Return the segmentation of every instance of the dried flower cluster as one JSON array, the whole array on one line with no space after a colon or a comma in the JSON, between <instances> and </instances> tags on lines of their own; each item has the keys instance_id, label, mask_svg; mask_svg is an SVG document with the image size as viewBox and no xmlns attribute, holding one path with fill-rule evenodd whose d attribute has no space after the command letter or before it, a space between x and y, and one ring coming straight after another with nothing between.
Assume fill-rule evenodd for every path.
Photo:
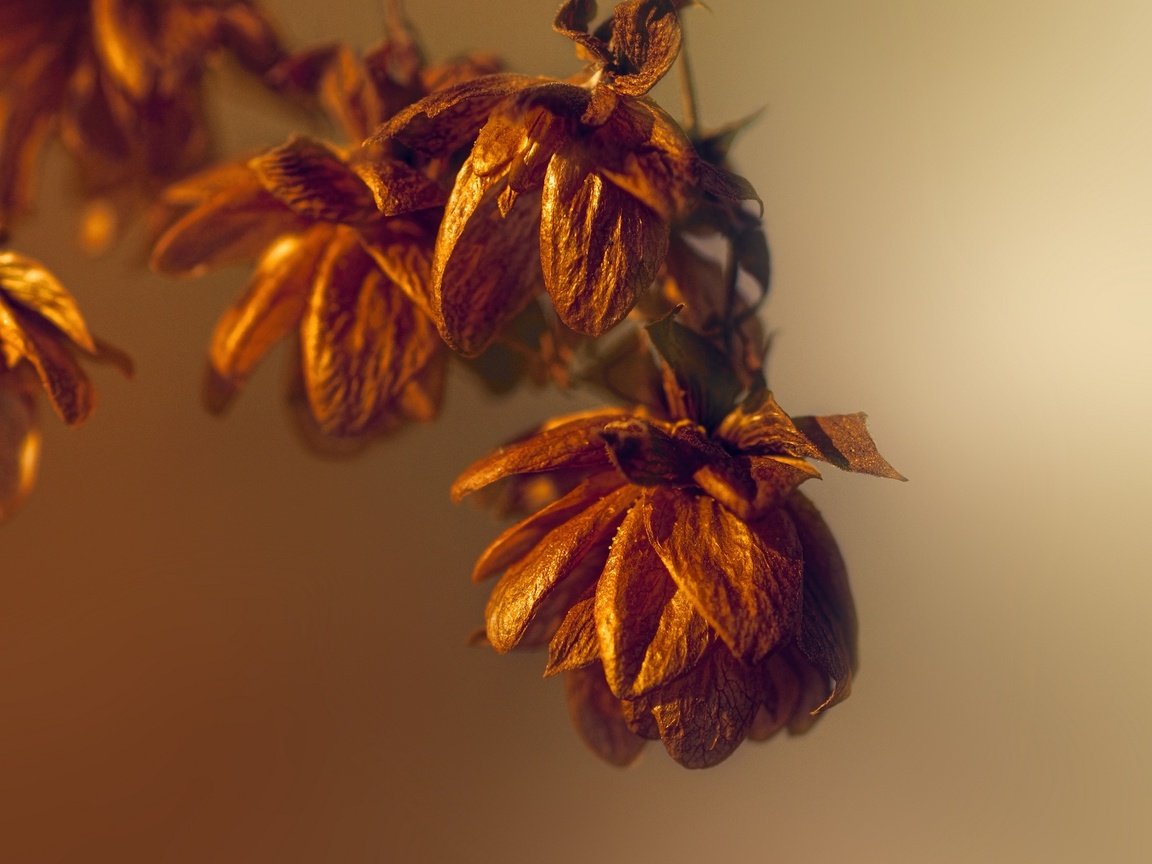
<instances>
[{"instance_id":1,"label":"dried flower cluster","mask_svg":"<svg viewBox=\"0 0 1152 864\"><path fill-rule=\"evenodd\" d=\"M547 647L546 675L564 673L573 721L588 744L608 761L626 765L654 738L683 766L708 767L727 757L744 739L806 730L824 710L847 697L856 665L856 621L843 561L830 531L798 486L819 473L809 459L883 477L901 477L879 454L859 414L789 418L768 391L762 364L768 345L758 310L769 288L769 254L750 184L730 170L726 154L742 124L702 134L691 113L684 127L646 95L679 58L683 0L623 0L599 24L594 0L566 0L555 17L554 29L575 43L583 67L564 80L508 72L485 54L429 65L396 0L386 5L385 39L362 56L339 44L286 53L258 8L247 0L30 0L0 6L0 229L27 211L37 153L46 134L56 131L77 160L90 197L132 203L154 198L162 225L151 255L154 270L184 277L238 262L254 265L245 290L221 317L210 342L205 398L209 409L223 411L274 343L291 339L294 369L287 400L307 442L327 452L349 453L407 423L436 417L451 356L501 391L526 378L599 387L625 404L553 420L466 469L451 491L457 499L475 491L520 519L493 542L476 563L475 579L498 577L486 610L485 639L497 652ZM71 296L38 263L6 251L0 260L0 518L10 512L31 487L38 451L32 390L38 380L66 423L83 421L93 400L76 355L126 361L90 335ZM344 139L339 143L297 134L261 153L203 167L210 150L199 89L208 56L229 52L276 94L317 107Z\"/></svg>"}]
</instances>

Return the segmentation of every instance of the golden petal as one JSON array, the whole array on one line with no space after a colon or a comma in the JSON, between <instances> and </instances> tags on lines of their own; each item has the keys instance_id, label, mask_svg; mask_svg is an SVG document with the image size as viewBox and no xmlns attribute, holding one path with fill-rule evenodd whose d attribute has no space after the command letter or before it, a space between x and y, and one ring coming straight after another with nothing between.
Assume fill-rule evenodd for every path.
<instances>
[{"instance_id":1,"label":"golden petal","mask_svg":"<svg viewBox=\"0 0 1152 864\"><path fill-rule=\"evenodd\" d=\"M735 409L726 416L716 429L716 435L734 446L739 452L751 455L775 455L802 458L823 458L821 451L797 428L793 419L778 405L770 391L760 389L750 395Z\"/></svg>"},{"instance_id":2,"label":"golden petal","mask_svg":"<svg viewBox=\"0 0 1152 864\"><path fill-rule=\"evenodd\" d=\"M322 143L300 136L294 136L284 144L271 149L249 161L248 165L268 191L293 212L308 219L345 223L353 223L370 219L377 213L372 191L342 158Z\"/></svg>"},{"instance_id":3,"label":"golden petal","mask_svg":"<svg viewBox=\"0 0 1152 864\"><path fill-rule=\"evenodd\" d=\"M562 322L577 332L596 337L615 325L631 310L641 292L650 286L667 252L669 225L645 205L585 167L573 153L559 152L549 162L541 201L540 252L545 284Z\"/></svg>"},{"instance_id":4,"label":"golden petal","mask_svg":"<svg viewBox=\"0 0 1152 864\"><path fill-rule=\"evenodd\" d=\"M612 87L625 95L640 96L649 91L674 63L679 52L682 37L676 4L670 0L625 0L615 7L612 14L611 47L619 66L631 71L613 76Z\"/></svg>"},{"instance_id":5,"label":"golden petal","mask_svg":"<svg viewBox=\"0 0 1152 864\"><path fill-rule=\"evenodd\" d=\"M19 352L34 368L58 416L69 425L78 425L88 417L94 404L94 395L91 383L58 333L32 314L24 312L0 299L0 345L19 344Z\"/></svg>"},{"instance_id":6,"label":"golden petal","mask_svg":"<svg viewBox=\"0 0 1152 864\"><path fill-rule=\"evenodd\" d=\"M91 0L91 8L93 40L106 68L112 73L118 85L140 102L155 88L155 66L149 63L151 53L146 49L155 41L160 15L147 5L129 0Z\"/></svg>"},{"instance_id":7,"label":"golden petal","mask_svg":"<svg viewBox=\"0 0 1152 864\"><path fill-rule=\"evenodd\" d=\"M790 519L780 511L772 511L752 528L711 497L663 487L649 494L652 504L647 523L648 536L676 584L688 594L703 617L736 656L751 662L761 658L794 634L799 622L802 586L802 560L800 546Z\"/></svg>"},{"instance_id":8,"label":"golden petal","mask_svg":"<svg viewBox=\"0 0 1152 864\"><path fill-rule=\"evenodd\" d=\"M493 589L485 611L486 632L493 647L501 653L511 650L521 643L531 624L538 618L549 624L545 607L563 606L556 610L561 616L599 574L595 568L580 568L585 558L590 557L602 565L609 541L638 492L633 488L625 486L616 490L548 534L544 540L505 573ZM562 603L555 603L553 595L558 593Z\"/></svg>"},{"instance_id":9,"label":"golden petal","mask_svg":"<svg viewBox=\"0 0 1152 864\"><path fill-rule=\"evenodd\" d=\"M393 216L417 210L441 206L447 201L447 194L440 186L420 171L396 160L379 158L366 158L354 160L352 168L360 179L370 190L379 212L386 216Z\"/></svg>"},{"instance_id":10,"label":"golden petal","mask_svg":"<svg viewBox=\"0 0 1152 864\"><path fill-rule=\"evenodd\" d=\"M599 756L614 765L625 766L634 761L644 746L645 740L631 732L624 719L619 700L614 697L604 681L603 674L597 666L568 671L565 676L567 702L572 721L585 744Z\"/></svg>"},{"instance_id":11,"label":"golden petal","mask_svg":"<svg viewBox=\"0 0 1152 864\"><path fill-rule=\"evenodd\" d=\"M817 457L844 470L870 474L881 477L903 481L907 479L894 469L880 454L866 427L866 413L857 413L845 415L807 416L793 418L796 426L819 452Z\"/></svg>"},{"instance_id":12,"label":"golden petal","mask_svg":"<svg viewBox=\"0 0 1152 864\"><path fill-rule=\"evenodd\" d=\"M563 468L603 469L611 464L602 439L597 434L607 424L626 414L623 409L603 409L592 413L582 413L570 418L558 418L541 431L524 439L505 446L474 463L457 478L451 489L452 498L456 501L504 477L514 474L533 473Z\"/></svg>"},{"instance_id":13,"label":"golden petal","mask_svg":"<svg viewBox=\"0 0 1152 864\"><path fill-rule=\"evenodd\" d=\"M426 218L388 218L357 227L362 244L383 272L395 283L430 317L434 317L431 277L432 259L437 228Z\"/></svg>"},{"instance_id":14,"label":"golden petal","mask_svg":"<svg viewBox=\"0 0 1152 864\"><path fill-rule=\"evenodd\" d=\"M55 326L78 346L89 353L95 353L96 347L74 299L53 274L37 261L10 251L0 252L0 296L38 315Z\"/></svg>"},{"instance_id":15,"label":"golden petal","mask_svg":"<svg viewBox=\"0 0 1152 864\"><path fill-rule=\"evenodd\" d=\"M549 657L544 676L551 676L563 671L568 671L585 667L599 660L599 645L594 613L596 587L595 582L575 604L568 610L550 641L548 651Z\"/></svg>"},{"instance_id":16,"label":"golden petal","mask_svg":"<svg viewBox=\"0 0 1152 864\"><path fill-rule=\"evenodd\" d=\"M724 463L716 463L704 466L693 475L694 480L705 491L742 520L751 521L759 518L772 509L779 506L804 480L820 477L819 472L805 461L786 457L753 456L736 458Z\"/></svg>"},{"instance_id":17,"label":"golden petal","mask_svg":"<svg viewBox=\"0 0 1152 864\"><path fill-rule=\"evenodd\" d=\"M17 375L11 371L2 371L0 375L0 523L10 518L17 510L35 485L39 462L41 443L34 397L24 389Z\"/></svg>"}]
</instances>

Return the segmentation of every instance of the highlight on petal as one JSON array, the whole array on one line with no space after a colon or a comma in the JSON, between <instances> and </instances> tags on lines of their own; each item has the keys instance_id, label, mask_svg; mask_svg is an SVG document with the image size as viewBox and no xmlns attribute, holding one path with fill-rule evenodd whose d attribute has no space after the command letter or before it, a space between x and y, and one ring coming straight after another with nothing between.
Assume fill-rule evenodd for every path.
<instances>
[{"instance_id":1,"label":"highlight on petal","mask_svg":"<svg viewBox=\"0 0 1152 864\"><path fill-rule=\"evenodd\" d=\"M562 321L575 331L596 337L615 325L631 311L641 293L651 285L668 249L669 224L642 203L585 166L576 154L560 151L549 162L541 200L540 249L545 285Z\"/></svg>"},{"instance_id":2,"label":"highlight on petal","mask_svg":"<svg viewBox=\"0 0 1152 864\"><path fill-rule=\"evenodd\" d=\"M0 252L0 295L45 319L61 331L75 344L89 353L96 353L96 346L74 299L52 273L37 261L10 251Z\"/></svg>"},{"instance_id":3,"label":"highlight on petal","mask_svg":"<svg viewBox=\"0 0 1152 864\"><path fill-rule=\"evenodd\" d=\"M866 429L866 413L857 413L845 415L809 416L793 418L796 426L820 453L817 457L844 470L870 474L890 479L907 480L879 454L875 443Z\"/></svg>"},{"instance_id":4,"label":"highlight on petal","mask_svg":"<svg viewBox=\"0 0 1152 864\"><path fill-rule=\"evenodd\" d=\"M59 335L46 324L29 313L22 313L16 308L8 304L0 296L0 346L4 347L6 356L14 346L17 353L32 365L59 417L68 425L77 425L86 420L94 405L94 392L90 381L69 349L61 343Z\"/></svg>"},{"instance_id":5,"label":"highlight on petal","mask_svg":"<svg viewBox=\"0 0 1152 864\"><path fill-rule=\"evenodd\" d=\"M293 212L305 218L340 223L352 223L369 219L377 213L373 192L361 177L327 146L302 136L293 136L288 142L249 160L248 165L266 189Z\"/></svg>"},{"instance_id":6,"label":"highlight on petal","mask_svg":"<svg viewBox=\"0 0 1152 864\"><path fill-rule=\"evenodd\" d=\"M38 470L41 446L41 437L37 421L35 399L21 384L19 378L13 371L0 372L0 522L7 520L17 511L35 485Z\"/></svg>"},{"instance_id":7,"label":"highlight on petal","mask_svg":"<svg viewBox=\"0 0 1152 864\"><path fill-rule=\"evenodd\" d=\"M774 511L753 525L746 524L710 496L663 488L651 491L647 525L648 537L677 585L691 597L695 606L735 656L749 662L757 661L794 634L799 621L802 586L802 560L800 547L790 520L781 511Z\"/></svg>"},{"instance_id":8,"label":"highlight on petal","mask_svg":"<svg viewBox=\"0 0 1152 864\"><path fill-rule=\"evenodd\" d=\"M783 456L823 459L823 454L797 426L793 419L778 405L771 392L765 389L760 389L750 394L735 410L726 415L716 430L717 436L731 443L741 452L758 455Z\"/></svg>"},{"instance_id":9,"label":"highlight on petal","mask_svg":"<svg viewBox=\"0 0 1152 864\"><path fill-rule=\"evenodd\" d=\"M593 666L566 672L565 678L568 708L573 722L584 743L599 756L614 765L625 766L634 761L644 746L646 740L630 731L623 715L620 701L609 691L600 667Z\"/></svg>"}]
</instances>

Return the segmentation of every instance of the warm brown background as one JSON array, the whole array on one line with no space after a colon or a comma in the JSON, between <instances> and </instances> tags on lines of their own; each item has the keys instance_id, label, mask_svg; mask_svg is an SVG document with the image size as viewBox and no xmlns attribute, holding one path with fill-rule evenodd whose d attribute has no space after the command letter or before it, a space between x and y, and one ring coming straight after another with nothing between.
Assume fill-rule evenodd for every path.
<instances>
[{"instance_id":1,"label":"warm brown background","mask_svg":"<svg viewBox=\"0 0 1152 864\"><path fill-rule=\"evenodd\" d=\"M329 464L306 456L283 425L276 356L224 422L206 417L195 398L207 332L242 280L240 270L188 284L142 274L131 250L93 265L72 251L65 185L56 169L39 220L15 241L53 264L80 298L95 329L134 353L140 372L132 384L100 371L101 407L85 429L70 433L49 417L41 488L20 516L0 531L0 861L194 864L428 862L848 861L946 864L1152 860L1152 719L1149 459L1152 194L1152 9L1145 0L825 0L716 0L687 14L706 121L719 123L768 106L735 155L764 197L776 261L774 384L781 402L797 414L866 409L886 455L913 480L905 485L831 472L815 492L851 564L862 623L863 669L854 696L807 737L748 747L704 774L676 768L654 746L627 772L599 764L570 733L557 681L540 681L541 657L501 658L465 645L485 595L466 580L471 560L496 528L485 514L447 504L445 486L465 463L531 420L581 403L557 396L484 402L467 380L453 380L445 416L351 463ZM554 2L409 2L438 56L475 46L500 47L518 68L558 74L573 69L568 44L547 29ZM298 44L339 35L367 45L379 30L375 1L269 2ZM289 120L248 90L219 101L233 150L278 142Z\"/></svg>"}]
</instances>

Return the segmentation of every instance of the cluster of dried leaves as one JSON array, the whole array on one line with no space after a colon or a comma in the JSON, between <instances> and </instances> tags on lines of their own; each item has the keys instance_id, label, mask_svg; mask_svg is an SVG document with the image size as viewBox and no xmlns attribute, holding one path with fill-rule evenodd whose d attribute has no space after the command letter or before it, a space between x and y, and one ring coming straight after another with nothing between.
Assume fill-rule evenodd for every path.
<instances>
[{"instance_id":1,"label":"cluster of dried leaves","mask_svg":"<svg viewBox=\"0 0 1152 864\"><path fill-rule=\"evenodd\" d=\"M801 731L848 693L855 665L855 618L844 566L830 531L797 486L818 473L808 459L886 477L900 477L878 454L860 414L789 418L768 393L761 364L768 344L756 311L769 286L769 253L749 184L728 169L726 152L740 124L708 134L681 125L646 95L678 59L683 0L624 0L597 26L594 0L564 1L553 27L574 43L585 67L563 81L507 72L486 55L429 64L396 2L388 3L385 41L362 56L339 44L286 54L263 15L247 0L29 0L0 5L0 230L26 212L37 153L48 133L58 133L78 165L94 214L155 199L153 269L182 277L245 261L255 265L242 295L224 312L211 339L204 400L211 410L224 410L275 342L291 339L293 368L287 400L307 442L324 452L349 453L409 422L434 419L442 400L447 362L454 357L499 392L525 379L597 385L626 405L554 420L467 469L452 489L456 498L487 487L485 498L521 518L481 555L474 577L499 576L487 607L485 638L498 651L548 646L547 674L565 673L574 722L591 747L613 763L629 763L647 739L660 739L676 761L693 768L716 764L746 738ZM66 423L83 421L93 400L77 355L127 361L90 335L73 300L41 265L13 252L0 257L0 518L12 510L32 485L38 450L33 391L38 381ZM245 159L202 167L210 153L200 85L208 57L229 53L274 92L319 110L344 139L339 143L301 135Z\"/></svg>"}]
</instances>

